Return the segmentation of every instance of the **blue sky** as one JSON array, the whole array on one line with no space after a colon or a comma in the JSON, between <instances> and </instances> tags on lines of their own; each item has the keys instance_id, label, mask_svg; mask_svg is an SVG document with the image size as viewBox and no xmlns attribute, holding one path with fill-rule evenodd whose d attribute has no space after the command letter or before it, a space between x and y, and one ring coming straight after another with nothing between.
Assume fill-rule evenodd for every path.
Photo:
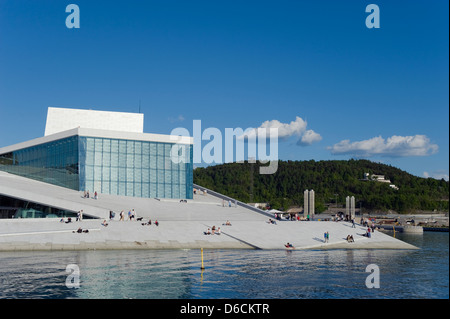
<instances>
[{"instance_id":1,"label":"blue sky","mask_svg":"<svg viewBox=\"0 0 450 319\"><path fill-rule=\"evenodd\" d=\"M226 128L272 126L282 127L286 133L278 146L278 157L283 160L318 160L364 158L392 165L419 176L449 179L449 34L448 1L195 1L106 1L62 0L44 1L0 0L0 147L43 136L48 106L131 112L138 112L140 100L145 132L167 134L179 126L192 131L193 120L202 120L202 128L215 127L222 131ZM80 29L67 29L65 7L71 3L78 4L80 11ZM366 28L366 5L376 3L380 9L380 29Z\"/></svg>"}]
</instances>

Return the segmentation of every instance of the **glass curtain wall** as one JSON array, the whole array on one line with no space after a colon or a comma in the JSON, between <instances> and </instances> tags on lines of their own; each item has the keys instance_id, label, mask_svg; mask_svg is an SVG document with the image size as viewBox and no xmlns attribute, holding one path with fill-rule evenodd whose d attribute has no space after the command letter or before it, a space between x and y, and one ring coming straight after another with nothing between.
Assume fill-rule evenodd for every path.
<instances>
[{"instance_id":1,"label":"glass curtain wall","mask_svg":"<svg viewBox=\"0 0 450 319\"><path fill-rule=\"evenodd\" d=\"M9 173L72 189L79 190L78 139L78 135L42 144L0 155L0 169Z\"/></svg>"},{"instance_id":2,"label":"glass curtain wall","mask_svg":"<svg viewBox=\"0 0 450 319\"><path fill-rule=\"evenodd\" d=\"M173 143L166 143L90 137L79 137L80 161L80 190L117 195L154 198L192 198L193 169L192 152L192 145L177 145L176 149L172 152Z\"/></svg>"}]
</instances>

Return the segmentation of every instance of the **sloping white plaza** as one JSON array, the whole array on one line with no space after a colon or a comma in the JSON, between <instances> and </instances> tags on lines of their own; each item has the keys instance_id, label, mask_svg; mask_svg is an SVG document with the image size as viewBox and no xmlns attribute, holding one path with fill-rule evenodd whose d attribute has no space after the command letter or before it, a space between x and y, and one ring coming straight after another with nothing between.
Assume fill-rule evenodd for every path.
<instances>
[{"instance_id":1,"label":"sloping white plaza","mask_svg":"<svg viewBox=\"0 0 450 319\"><path fill-rule=\"evenodd\" d=\"M192 200L183 201L172 199L139 198L113 195L99 194L98 199L84 198L83 192L73 190L32 180L0 171L0 194L77 212L83 210L84 214L98 218L76 221L73 217L71 223L61 222L59 218L19 219L0 219L0 250L74 250L99 249L285 249L284 244L289 242L297 249L417 249L415 247L381 232L375 231L370 239L364 236L365 228L358 225L353 229L350 223L326 221L278 221L274 224L268 223L270 215L233 203L230 208L228 202L209 193L197 192ZM203 233L214 226L221 229L221 234L207 235ZM133 209L138 220L128 220L128 212ZM328 232L330 236L329 243L324 242L323 232ZM352 235L356 242L348 243L346 240L347 235ZM124 221L119 221L119 213L124 210ZM90 231L86 233L76 233L77 228ZM109 220L109 211L115 212L114 218ZM152 225L142 225L151 219ZM105 219L109 226L101 225ZM232 226L224 225L228 220ZM155 225L156 219L160 225Z\"/></svg>"}]
</instances>

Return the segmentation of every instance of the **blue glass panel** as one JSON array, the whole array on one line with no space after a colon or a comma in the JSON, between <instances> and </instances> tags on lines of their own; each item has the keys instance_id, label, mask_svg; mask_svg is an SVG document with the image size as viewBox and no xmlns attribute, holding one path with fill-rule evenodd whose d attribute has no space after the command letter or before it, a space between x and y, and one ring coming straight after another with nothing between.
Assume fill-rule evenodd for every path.
<instances>
[{"instance_id":1,"label":"blue glass panel","mask_svg":"<svg viewBox=\"0 0 450 319\"><path fill-rule=\"evenodd\" d=\"M142 155L149 155L150 153L150 143L148 142L142 142Z\"/></svg>"},{"instance_id":2,"label":"blue glass panel","mask_svg":"<svg viewBox=\"0 0 450 319\"><path fill-rule=\"evenodd\" d=\"M118 182L115 182L111 181L110 186L110 194L115 195L119 194L118 193Z\"/></svg>"},{"instance_id":3,"label":"blue glass panel","mask_svg":"<svg viewBox=\"0 0 450 319\"><path fill-rule=\"evenodd\" d=\"M134 160L134 167L137 168L141 168L142 166L141 161L142 163L142 155L138 154L136 154Z\"/></svg>"},{"instance_id":4,"label":"blue glass panel","mask_svg":"<svg viewBox=\"0 0 450 319\"><path fill-rule=\"evenodd\" d=\"M110 172L110 180L116 182L118 181L118 175L119 169L116 167L111 167Z\"/></svg>"},{"instance_id":5,"label":"blue glass panel","mask_svg":"<svg viewBox=\"0 0 450 319\"><path fill-rule=\"evenodd\" d=\"M171 184L172 180L172 171L170 170L164 170L164 182L167 184Z\"/></svg>"},{"instance_id":6,"label":"blue glass panel","mask_svg":"<svg viewBox=\"0 0 450 319\"><path fill-rule=\"evenodd\" d=\"M120 141L112 139L114 140L111 140L111 153L118 153L119 151L119 142Z\"/></svg>"},{"instance_id":7,"label":"blue glass panel","mask_svg":"<svg viewBox=\"0 0 450 319\"><path fill-rule=\"evenodd\" d=\"M110 154L111 158L110 156L111 161L110 164L112 167L116 167L119 166L119 157L118 153L112 153Z\"/></svg>"},{"instance_id":8,"label":"blue glass panel","mask_svg":"<svg viewBox=\"0 0 450 319\"><path fill-rule=\"evenodd\" d=\"M150 168L155 169L157 168L157 156L155 155L150 155Z\"/></svg>"},{"instance_id":9,"label":"blue glass panel","mask_svg":"<svg viewBox=\"0 0 450 319\"><path fill-rule=\"evenodd\" d=\"M150 158L148 154L143 154L141 159L142 161L142 168L149 168L150 166Z\"/></svg>"},{"instance_id":10,"label":"blue glass panel","mask_svg":"<svg viewBox=\"0 0 450 319\"><path fill-rule=\"evenodd\" d=\"M157 178L156 182L159 183L164 183L164 170L159 170L158 168L157 173Z\"/></svg>"},{"instance_id":11,"label":"blue glass panel","mask_svg":"<svg viewBox=\"0 0 450 319\"><path fill-rule=\"evenodd\" d=\"M94 165L100 165L98 166L102 165L102 152L96 150L94 154Z\"/></svg>"},{"instance_id":12,"label":"blue glass panel","mask_svg":"<svg viewBox=\"0 0 450 319\"><path fill-rule=\"evenodd\" d=\"M141 154L142 152L142 142L138 141L135 141L134 144L134 154Z\"/></svg>"},{"instance_id":13,"label":"blue glass panel","mask_svg":"<svg viewBox=\"0 0 450 319\"><path fill-rule=\"evenodd\" d=\"M154 169L150 169L150 182L155 183L157 182L157 173L155 172L158 172Z\"/></svg>"},{"instance_id":14,"label":"blue glass panel","mask_svg":"<svg viewBox=\"0 0 450 319\"><path fill-rule=\"evenodd\" d=\"M173 198L172 191L172 185L170 184L164 184L165 188L165 192L164 197L167 198Z\"/></svg>"},{"instance_id":15,"label":"blue glass panel","mask_svg":"<svg viewBox=\"0 0 450 319\"><path fill-rule=\"evenodd\" d=\"M87 188L84 190L89 191L91 192L94 188L94 184L93 180L86 180L86 184L85 188Z\"/></svg>"},{"instance_id":16,"label":"blue glass panel","mask_svg":"<svg viewBox=\"0 0 450 319\"><path fill-rule=\"evenodd\" d=\"M126 154L124 153L118 153L118 161L119 165L117 166L122 167L126 167Z\"/></svg>"},{"instance_id":17,"label":"blue glass panel","mask_svg":"<svg viewBox=\"0 0 450 319\"><path fill-rule=\"evenodd\" d=\"M143 168L142 171L141 176L143 184L144 183L148 183L150 180L149 176L150 172L150 170L148 169Z\"/></svg>"},{"instance_id":18,"label":"blue glass panel","mask_svg":"<svg viewBox=\"0 0 450 319\"><path fill-rule=\"evenodd\" d=\"M155 183L150 183L150 197L153 198L157 197L157 184Z\"/></svg>"},{"instance_id":19,"label":"blue glass panel","mask_svg":"<svg viewBox=\"0 0 450 319\"><path fill-rule=\"evenodd\" d=\"M149 183L142 183L142 187L141 191L142 193L142 197L146 197L146 198L150 197L150 187Z\"/></svg>"},{"instance_id":20,"label":"blue glass panel","mask_svg":"<svg viewBox=\"0 0 450 319\"><path fill-rule=\"evenodd\" d=\"M128 140L125 142L127 143L127 147L126 150L127 154L134 154L134 141Z\"/></svg>"},{"instance_id":21,"label":"blue glass panel","mask_svg":"<svg viewBox=\"0 0 450 319\"><path fill-rule=\"evenodd\" d=\"M141 197L142 195L142 190L141 192L142 186L142 184L138 182L135 182L134 185L134 196L137 197Z\"/></svg>"},{"instance_id":22,"label":"blue glass panel","mask_svg":"<svg viewBox=\"0 0 450 319\"><path fill-rule=\"evenodd\" d=\"M126 181L129 182L133 182L134 180L134 169L132 168L127 168L126 171Z\"/></svg>"},{"instance_id":23,"label":"blue glass panel","mask_svg":"<svg viewBox=\"0 0 450 319\"><path fill-rule=\"evenodd\" d=\"M126 154L127 150L127 144L125 140L119 140L119 153L124 154Z\"/></svg>"},{"instance_id":24,"label":"blue glass panel","mask_svg":"<svg viewBox=\"0 0 450 319\"><path fill-rule=\"evenodd\" d=\"M111 140L109 139L103 139L103 150L101 150L105 153L106 151L107 153L111 152Z\"/></svg>"},{"instance_id":25,"label":"blue glass panel","mask_svg":"<svg viewBox=\"0 0 450 319\"><path fill-rule=\"evenodd\" d=\"M126 196L134 196L134 183L132 182L127 182L126 185Z\"/></svg>"},{"instance_id":26,"label":"blue glass panel","mask_svg":"<svg viewBox=\"0 0 450 319\"><path fill-rule=\"evenodd\" d=\"M103 166L102 169L102 181L109 181L110 179L110 174L111 170L110 167Z\"/></svg>"},{"instance_id":27,"label":"blue glass panel","mask_svg":"<svg viewBox=\"0 0 450 319\"><path fill-rule=\"evenodd\" d=\"M86 165L86 179L91 180L95 179L94 178L94 166L92 165Z\"/></svg>"},{"instance_id":28,"label":"blue glass panel","mask_svg":"<svg viewBox=\"0 0 450 319\"><path fill-rule=\"evenodd\" d=\"M102 157L103 160L102 163L103 166L110 166L111 164L111 154L108 152L103 152Z\"/></svg>"},{"instance_id":29,"label":"blue glass panel","mask_svg":"<svg viewBox=\"0 0 450 319\"><path fill-rule=\"evenodd\" d=\"M161 198L165 198L164 189L164 185L163 183L159 183L158 185L157 183L157 197Z\"/></svg>"},{"instance_id":30,"label":"blue glass panel","mask_svg":"<svg viewBox=\"0 0 450 319\"><path fill-rule=\"evenodd\" d=\"M94 179L94 186L93 190L91 194L91 196L93 196L95 191L100 192L101 192L102 186L102 182L100 181L95 181Z\"/></svg>"},{"instance_id":31,"label":"blue glass panel","mask_svg":"<svg viewBox=\"0 0 450 319\"><path fill-rule=\"evenodd\" d=\"M155 143L150 143L150 155L152 155L156 156L157 154L157 144Z\"/></svg>"},{"instance_id":32,"label":"blue glass panel","mask_svg":"<svg viewBox=\"0 0 450 319\"><path fill-rule=\"evenodd\" d=\"M134 171L134 181L137 182L141 182L142 170L140 169L135 168Z\"/></svg>"},{"instance_id":33,"label":"blue glass panel","mask_svg":"<svg viewBox=\"0 0 450 319\"><path fill-rule=\"evenodd\" d=\"M134 155L133 153L131 154L126 154L126 164L127 168L134 168Z\"/></svg>"},{"instance_id":34,"label":"blue glass panel","mask_svg":"<svg viewBox=\"0 0 450 319\"><path fill-rule=\"evenodd\" d=\"M124 182L120 182L119 180L119 184L118 195L122 195L125 196L126 194L126 183Z\"/></svg>"},{"instance_id":35,"label":"blue glass panel","mask_svg":"<svg viewBox=\"0 0 450 319\"><path fill-rule=\"evenodd\" d=\"M160 156L164 156L164 144L162 143L157 143L157 155Z\"/></svg>"},{"instance_id":36,"label":"blue glass panel","mask_svg":"<svg viewBox=\"0 0 450 319\"><path fill-rule=\"evenodd\" d=\"M123 167L119 167L118 170L118 178L120 182L125 182L126 180L126 168Z\"/></svg>"}]
</instances>

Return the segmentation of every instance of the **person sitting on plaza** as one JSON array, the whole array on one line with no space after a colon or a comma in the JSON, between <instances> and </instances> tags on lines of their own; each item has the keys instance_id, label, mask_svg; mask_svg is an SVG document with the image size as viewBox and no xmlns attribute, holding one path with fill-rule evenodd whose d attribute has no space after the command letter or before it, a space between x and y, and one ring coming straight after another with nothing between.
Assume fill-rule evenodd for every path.
<instances>
[{"instance_id":1,"label":"person sitting on plaza","mask_svg":"<svg viewBox=\"0 0 450 319\"><path fill-rule=\"evenodd\" d=\"M369 227L368 227L365 234L362 235L369 238L371 238L371 231Z\"/></svg>"},{"instance_id":2,"label":"person sitting on plaza","mask_svg":"<svg viewBox=\"0 0 450 319\"><path fill-rule=\"evenodd\" d=\"M150 220L146 223L141 223L141 225L147 225L151 226L151 222L152 224L151 219L148 219Z\"/></svg>"}]
</instances>

